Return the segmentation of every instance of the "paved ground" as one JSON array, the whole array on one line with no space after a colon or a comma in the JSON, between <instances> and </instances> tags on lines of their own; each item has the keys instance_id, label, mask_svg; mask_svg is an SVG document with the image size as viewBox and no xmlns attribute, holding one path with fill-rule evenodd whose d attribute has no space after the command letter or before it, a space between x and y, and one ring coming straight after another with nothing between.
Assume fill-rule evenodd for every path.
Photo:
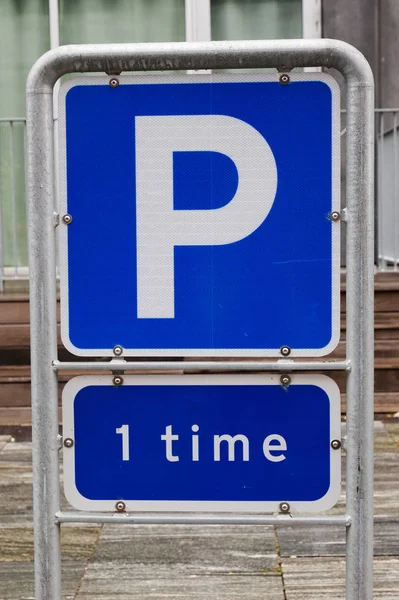
<instances>
[{"instance_id":1,"label":"paved ground","mask_svg":"<svg viewBox=\"0 0 399 600\"><path fill-rule=\"evenodd\" d=\"M73 525L62 528L63 572L63 598L73 600L180 600L339 600L344 600L344 532L341 526L322 529L315 527L284 528L245 526L79 526ZM30 462L31 458L31 443L13 443L10 436L0 436L0 600L33 600L33 539ZM376 523L375 528L375 599L399 600L399 421L375 424L376 467L375 486ZM343 497L333 513L343 512Z\"/></svg>"}]
</instances>

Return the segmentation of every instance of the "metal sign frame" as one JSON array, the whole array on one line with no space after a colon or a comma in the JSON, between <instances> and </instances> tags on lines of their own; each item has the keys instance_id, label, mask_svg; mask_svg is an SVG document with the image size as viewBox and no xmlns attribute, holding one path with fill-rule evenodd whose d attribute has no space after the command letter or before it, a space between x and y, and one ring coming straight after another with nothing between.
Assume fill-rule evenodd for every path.
<instances>
[{"instance_id":1,"label":"metal sign frame","mask_svg":"<svg viewBox=\"0 0 399 600\"><path fill-rule=\"evenodd\" d=\"M81 45L60 47L45 54L33 66L27 81L27 136L30 278L33 470L34 504L35 600L61 600L60 561L60 525L65 522L180 523L216 523L292 525L298 523L341 524L347 531L346 562L346 600L373 600L373 384L374 296L373 292L374 238L373 212L374 160L374 84L371 69L363 55L350 45L336 40L308 40L141 44ZM155 368L162 371L187 368L187 363L169 362L128 362L121 359L99 362L59 362L57 354L55 230L59 218L54 212L53 122L53 88L60 77L69 73L105 72L111 76L119 72L250 68L275 68L288 71L296 67L324 67L337 69L346 80L347 100L347 151L346 210L340 213L347 226L347 285L346 290L347 327L346 358L341 361L240 361L190 362L190 370L287 372L291 371L342 370L347 371L347 491L346 514L342 516L237 515L91 514L60 511L59 491L58 372L65 369L113 372Z\"/></svg>"}]
</instances>

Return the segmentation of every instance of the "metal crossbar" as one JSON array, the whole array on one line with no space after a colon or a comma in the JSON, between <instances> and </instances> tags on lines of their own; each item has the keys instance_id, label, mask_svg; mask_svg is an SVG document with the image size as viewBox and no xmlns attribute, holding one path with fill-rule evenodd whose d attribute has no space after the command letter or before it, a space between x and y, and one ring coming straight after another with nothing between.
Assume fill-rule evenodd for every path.
<instances>
[{"instance_id":1,"label":"metal crossbar","mask_svg":"<svg viewBox=\"0 0 399 600\"><path fill-rule=\"evenodd\" d=\"M83 514L79 512L60 512L56 513L55 518L57 523L109 523L132 524L179 524L204 525L221 524L221 514L166 514L116 514L99 513ZM348 528L351 524L351 519L349 515L319 516L265 515L235 514L237 515L223 515L223 524L238 525L264 525L283 526L302 525L306 524L313 525L324 525L329 526L344 525Z\"/></svg>"},{"instance_id":2,"label":"metal crossbar","mask_svg":"<svg viewBox=\"0 0 399 600\"><path fill-rule=\"evenodd\" d=\"M351 367L350 361L297 361L282 359L275 361L173 361L143 361L135 362L115 359L107 362L96 362L92 361L78 362L67 362L53 361L53 367L55 371L67 370L70 371L83 371L87 370L96 371L116 371L120 372L149 371L154 371L158 370L167 371L174 371L178 370L191 371L204 371L221 372L232 371L236 372L241 371L261 371L265 372L276 371L282 372L326 370L339 371L339 370L350 371Z\"/></svg>"}]
</instances>

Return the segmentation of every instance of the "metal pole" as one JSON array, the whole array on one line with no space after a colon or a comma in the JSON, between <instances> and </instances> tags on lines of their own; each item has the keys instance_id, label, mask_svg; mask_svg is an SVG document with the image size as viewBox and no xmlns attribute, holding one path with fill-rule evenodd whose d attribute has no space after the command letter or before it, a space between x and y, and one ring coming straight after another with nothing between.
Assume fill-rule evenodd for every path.
<instances>
[{"instance_id":1,"label":"metal pole","mask_svg":"<svg viewBox=\"0 0 399 600\"><path fill-rule=\"evenodd\" d=\"M4 229L3 225L4 217L3 211L2 190L2 183L1 154L1 148L0 150L0 294L4 289L4 266L5 268L4 259Z\"/></svg>"},{"instance_id":2,"label":"metal pole","mask_svg":"<svg viewBox=\"0 0 399 600\"><path fill-rule=\"evenodd\" d=\"M32 68L27 82L29 238L31 286L32 413L34 496L36 600L61 600L59 531L55 516L59 508L57 374L52 362L57 360L55 264L53 198L53 165L52 90L57 80L64 74L76 72L120 72L124 71L250 68L283 66L287 68L323 66L337 69L345 76L348 87L348 130L347 205L348 211L347 272L347 359L352 363L348 378L348 431L347 512L353 524L348 528L347 547L347 600L372 600L373 470L373 202L373 77L368 63L358 51L347 44L334 40L287 40L269 41L91 45L59 47L43 55Z\"/></svg>"},{"instance_id":3,"label":"metal pole","mask_svg":"<svg viewBox=\"0 0 399 600\"><path fill-rule=\"evenodd\" d=\"M347 354L351 361L351 368L347 380L347 511L353 521L347 531L347 600L373 600L373 476L374 360L374 288L373 283L374 251L374 89L370 68L362 73L355 73L349 69L347 73L347 213L347 281L346 285L347 311Z\"/></svg>"},{"instance_id":4,"label":"metal pole","mask_svg":"<svg viewBox=\"0 0 399 600\"><path fill-rule=\"evenodd\" d=\"M30 286L31 358L32 384L33 500L35 530L34 543L35 565L35 600L61 600L60 529L54 518L59 506L58 425L58 387L57 376L50 363L57 356L55 252L53 198L54 185L53 176L53 135L52 88L48 86L43 90L28 90L27 103L28 217L28 227Z\"/></svg>"}]
</instances>

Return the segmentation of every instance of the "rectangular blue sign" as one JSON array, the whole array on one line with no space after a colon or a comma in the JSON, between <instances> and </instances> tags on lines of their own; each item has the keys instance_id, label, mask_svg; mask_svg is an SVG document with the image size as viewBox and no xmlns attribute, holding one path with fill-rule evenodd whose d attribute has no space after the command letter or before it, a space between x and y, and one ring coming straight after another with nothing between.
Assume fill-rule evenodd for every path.
<instances>
[{"instance_id":1,"label":"rectangular blue sign","mask_svg":"<svg viewBox=\"0 0 399 600\"><path fill-rule=\"evenodd\" d=\"M194 355L222 356L227 355L278 356L283 346L290 348L291 356L321 356L334 350L339 338L339 222L330 219L331 212L339 211L339 89L332 77L324 73L290 74L289 84L281 85L278 74L199 75L118 77L116 86L106 77L77 78L62 85L60 96L60 165L61 317L62 340L73 354L112 356L115 346L123 348L123 355L169 356Z\"/></svg>"},{"instance_id":2,"label":"rectangular blue sign","mask_svg":"<svg viewBox=\"0 0 399 600\"><path fill-rule=\"evenodd\" d=\"M331 447L332 439L340 439L340 400L338 388L333 380L323 375L293 375L289 387L282 387L279 375L157 375L151 376L124 376L122 386L113 385L111 376L86 376L74 378L65 386L63 398L64 476L65 493L69 502L78 509L114 511L119 500L128 510L266 511L277 512L281 502L289 502L291 512L326 510L335 504L340 495L340 451Z\"/></svg>"}]
</instances>

